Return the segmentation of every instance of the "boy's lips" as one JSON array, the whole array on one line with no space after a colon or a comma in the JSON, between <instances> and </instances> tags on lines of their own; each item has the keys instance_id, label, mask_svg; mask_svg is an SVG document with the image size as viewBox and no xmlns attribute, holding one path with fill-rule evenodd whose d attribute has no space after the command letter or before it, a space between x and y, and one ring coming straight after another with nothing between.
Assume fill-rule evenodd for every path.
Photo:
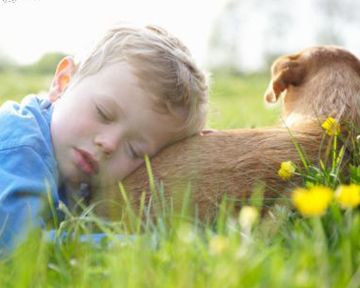
<instances>
[{"instance_id":1,"label":"boy's lips","mask_svg":"<svg viewBox=\"0 0 360 288\"><path fill-rule=\"evenodd\" d=\"M86 174L91 176L97 174L99 169L99 165L97 160L88 152L87 151L76 148L75 149L75 157L76 165Z\"/></svg>"}]
</instances>

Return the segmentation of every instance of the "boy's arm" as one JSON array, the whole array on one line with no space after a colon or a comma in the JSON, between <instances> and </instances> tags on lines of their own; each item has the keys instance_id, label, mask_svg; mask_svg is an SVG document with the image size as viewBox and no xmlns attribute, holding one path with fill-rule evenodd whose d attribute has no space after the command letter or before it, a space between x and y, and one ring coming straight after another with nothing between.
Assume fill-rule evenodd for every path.
<instances>
[{"instance_id":1,"label":"boy's arm","mask_svg":"<svg viewBox=\"0 0 360 288\"><path fill-rule=\"evenodd\" d=\"M16 148L0 149L0 246L0 254L13 249L18 244L22 242L33 228L38 228L44 226L45 221L43 212L46 210L50 212L49 206L48 195L52 195L54 203L58 202L56 178L50 171L45 159L28 146L21 146Z\"/></svg>"}]
</instances>

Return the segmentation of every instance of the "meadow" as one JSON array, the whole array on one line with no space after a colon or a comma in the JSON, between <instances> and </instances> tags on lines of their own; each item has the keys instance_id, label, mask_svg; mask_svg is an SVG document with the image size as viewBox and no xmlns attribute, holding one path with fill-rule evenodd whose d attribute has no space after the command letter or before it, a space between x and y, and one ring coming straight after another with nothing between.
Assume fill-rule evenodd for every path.
<instances>
[{"instance_id":1,"label":"meadow","mask_svg":"<svg viewBox=\"0 0 360 288\"><path fill-rule=\"evenodd\" d=\"M135 218L136 231L131 234L121 222L109 223L100 220L87 210L77 216L64 208L67 218L55 228L56 240L49 240L49 235L41 231L34 231L30 238L11 255L0 260L0 287L223 287L360 287L360 214L356 207L359 203L360 189L356 184L360 184L359 148L355 142L354 162L348 178L342 178L339 168L341 164L341 148L339 154L334 153L331 167L310 167L308 172L312 177L304 176L308 194L316 194L318 201L307 197L296 210L290 200L282 205L275 205L263 218L258 217L262 200L254 197L236 217L228 211L226 201L222 204L218 218L214 223L202 223L184 212L181 216L170 213L159 215L156 222L148 221L144 224ZM222 129L269 126L279 121L279 107L266 108L263 101L263 95L269 80L268 74L245 75L241 76L214 74L212 82L208 128ZM21 99L25 94L47 89L51 76L29 75L8 72L0 74L0 103L9 99ZM86 240L86 234L92 232L94 228L107 234L107 238L95 243ZM354 186L340 186L344 182L352 182ZM343 198L333 196L337 188L337 196L345 194ZM299 190L299 196L305 190Z\"/></svg>"}]
</instances>

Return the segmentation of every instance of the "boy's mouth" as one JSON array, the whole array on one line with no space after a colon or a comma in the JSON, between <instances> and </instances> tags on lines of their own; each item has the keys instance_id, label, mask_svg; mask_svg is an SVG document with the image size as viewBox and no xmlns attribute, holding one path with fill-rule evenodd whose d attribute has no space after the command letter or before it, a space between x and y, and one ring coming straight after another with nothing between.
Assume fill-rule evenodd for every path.
<instances>
[{"instance_id":1,"label":"boy's mouth","mask_svg":"<svg viewBox=\"0 0 360 288\"><path fill-rule=\"evenodd\" d=\"M97 174L99 169L98 161L89 153L86 151L79 149L75 148L75 160L78 167L86 174L90 176Z\"/></svg>"}]
</instances>

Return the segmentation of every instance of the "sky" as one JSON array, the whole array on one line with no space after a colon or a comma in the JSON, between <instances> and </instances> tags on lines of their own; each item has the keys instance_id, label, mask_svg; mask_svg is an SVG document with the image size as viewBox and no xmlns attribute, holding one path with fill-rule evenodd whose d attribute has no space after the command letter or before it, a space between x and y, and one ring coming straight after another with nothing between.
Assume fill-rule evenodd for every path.
<instances>
[{"instance_id":1,"label":"sky","mask_svg":"<svg viewBox=\"0 0 360 288\"><path fill-rule=\"evenodd\" d=\"M0 0L0 53L9 56L21 64L27 64L35 61L45 53L51 51L58 51L73 55L80 52L84 47L88 47L105 29L116 22L123 21L138 24L154 24L162 26L182 40L190 49L194 57L200 64L204 63L206 58L208 38L213 24L213 20L226 0L184 0L178 1L164 0L53 0Z\"/></svg>"},{"instance_id":2,"label":"sky","mask_svg":"<svg viewBox=\"0 0 360 288\"><path fill-rule=\"evenodd\" d=\"M8 55L20 64L28 64L37 60L46 52L57 51L72 55L79 53L90 45L108 27L117 22L122 21L138 24L154 24L162 26L182 40L190 49L196 61L205 68L218 60L222 61L224 57L241 69L246 71L264 68L264 55L268 53L289 54L310 46L329 43L319 41L317 31L334 31L343 40L342 45L356 55L360 55L360 39L358 32L357 12L360 8L357 0L332 0L333 3L341 3L340 7L357 7L343 11L333 10L333 21L323 18L326 0L245 0L238 0L239 6L233 13L238 23L228 21L228 15L224 14L224 9L231 0L0 0L0 55ZM219 36L237 45L237 51L232 53L222 51L218 54L209 48L211 34L218 25L225 25Z\"/></svg>"}]
</instances>

